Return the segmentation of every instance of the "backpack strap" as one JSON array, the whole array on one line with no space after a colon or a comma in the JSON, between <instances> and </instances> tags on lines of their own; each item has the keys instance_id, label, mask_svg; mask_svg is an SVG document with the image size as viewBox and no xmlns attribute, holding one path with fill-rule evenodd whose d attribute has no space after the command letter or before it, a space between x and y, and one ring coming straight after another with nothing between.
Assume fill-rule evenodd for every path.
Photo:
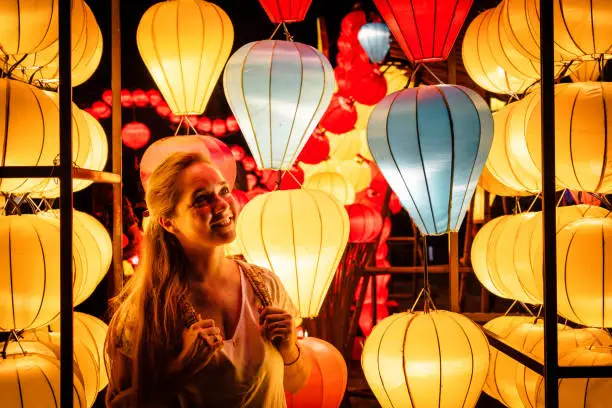
<instances>
[{"instance_id":1,"label":"backpack strap","mask_svg":"<svg viewBox=\"0 0 612 408\"><path fill-rule=\"evenodd\" d=\"M265 270L259 266L247 263L238 259L234 259L243 270L245 275L255 294L263 307L267 307L272 305L272 297L269 289L264 280L264 276Z\"/></svg>"}]
</instances>

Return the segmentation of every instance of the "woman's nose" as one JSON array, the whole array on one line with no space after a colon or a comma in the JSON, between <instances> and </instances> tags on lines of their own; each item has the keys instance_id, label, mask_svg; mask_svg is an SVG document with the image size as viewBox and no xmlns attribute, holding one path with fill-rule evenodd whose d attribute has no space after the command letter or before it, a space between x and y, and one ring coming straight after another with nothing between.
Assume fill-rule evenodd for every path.
<instances>
[{"instance_id":1,"label":"woman's nose","mask_svg":"<svg viewBox=\"0 0 612 408\"><path fill-rule=\"evenodd\" d=\"M229 203L221 196L217 194L214 195L214 200L213 205L214 213L219 213L224 211L229 207Z\"/></svg>"}]
</instances>

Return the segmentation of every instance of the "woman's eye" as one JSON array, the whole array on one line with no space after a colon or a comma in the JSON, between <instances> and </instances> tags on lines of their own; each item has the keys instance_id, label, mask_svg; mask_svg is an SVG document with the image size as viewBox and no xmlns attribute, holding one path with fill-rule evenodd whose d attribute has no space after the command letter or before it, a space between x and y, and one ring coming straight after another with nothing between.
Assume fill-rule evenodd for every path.
<instances>
[{"instance_id":1,"label":"woman's eye","mask_svg":"<svg viewBox=\"0 0 612 408\"><path fill-rule=\"evenodd\" d=\"M207 201L207 197L204 195L200 195L195 197L193 204L196 206L200 206L206 203Z\"/></svg>"},{"instance_id":2,"label":"woman's eye","mask_svg":"<svg viewBox=\"0 0 612 408\"><path fill-rule=\"evenodd\" d=\"M230 191L229 187L226 186L221 189L220 194L225 195L229 194L230 192Z\"/></svg>"}]
</instances>

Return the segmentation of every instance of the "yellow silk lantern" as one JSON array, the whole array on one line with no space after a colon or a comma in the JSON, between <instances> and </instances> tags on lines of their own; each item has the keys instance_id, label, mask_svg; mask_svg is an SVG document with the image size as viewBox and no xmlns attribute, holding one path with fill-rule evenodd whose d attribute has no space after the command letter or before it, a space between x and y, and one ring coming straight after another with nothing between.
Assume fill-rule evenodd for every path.
<instances>
[{"instance_id":1,"label":"yellow silk lantern","mask_svg":"<svg viewBox=\"0 0 612 408\"><path fill-rule=\"evenodd\" d=\"M137 32L137 41L140 54L146 66L172 111L176 115L202 114L205 109L217 81L229 56L233 44L234 32L232 24L226 13L219 7L212 3L200 0L171 0L155 4L146 11L139 24Z\"/></svg>"},{"instance_id":2,"label":"yellow silk lantern","mask_svg":"<svg viewBox=\"0 0 612 408\"><path fill-rule=\"evenodd\" d=\"M478 184L481 187L485 190L493 194L503 196L525 196L531 193L515 190L505 185L492 174L485 165Z\"/></svg>"},{"instance_id":3,"label":"yellow silk lantern","mask_svg":"<svg viewBox=\"0 0 612 408\"><path fill-rule=\"evenodd\" d=\"M399 407L416 408L445 406L454 407L474 407L482 391L489 364L488 342L481 330L475 323L462 315L440 310L428 313L399 313L386 318L373 329L364 346L361 362L366 379L375 396L382 407Z\"/></svg>"},{"instance_id":4,"label":"yellow silk lantern","mask_svg":"<svg viewBox=\"0 0 612 408\"><path fill-rule=\"evenodd\" d=\"M473 221L477 223L483 222L485 217L485 190L481 186L477 186L474 196L473 217ZM488 207L492 206L495 199L495 194L490 194L489 197Z\"/></svg>"},{"instance_id":5,"label":"yellow silk lantern","mask_svg":"<svg viewBox=\"0 0 612 408\"><path fill-rule=\"evenodd\" d=\"M362 146L365 140L365 130L355 129L341 135L337 135L330 132L325 132L329 140L330 148L329 156L339 161L346 160L350 160L356 157L362 150Z\"/></svg>"},{"instance_id":6,"label":"yellow silk lantern","mask_svg":"<svg viewBox=\"0 0 612 408\"><path fill-rule=\"evenodd\" d=\"M347 181L352 184L356 193L365 190L370 185L372 178L371 168L368 163L362 160L346 160L338 163L337 171L344 176Z\"/></svg>"},{"instance_id":7,"label":"yellow silk lantern","mask_svg":"<svg viewBox=\"0 0 612 408\"><path fill-rule=\"evenodd\" d=\"M256 196L244 206L238 218L237 227L237 235L243 255L250 262L268 268L280 278L290 297L299 310L300 316L305 318L317 316L347 243L350 227L348 215L342 204L332 196L324 192L315 190L298 189L272 192Z\"/></svg>"},{"instance_id":8,"label":"yellow silk lantern","mask_svg":"<svg viewBox=\"0 0 612 408\"><path fill-rule=\"evenodd\" d=\"M375 105L369 106L371 105L365 105L355 102L354 104L357 114L357 120L355 124L355 129L360 129L358 130L366 129L370 114L371 114L375 107Z\"/></svg>"},{"instance_id":9,"label":"yellow silk lantern","mask_svg":"<svg viewBox=\"0 0 612 408\"><path fill-rule=\"evenodd\" d=\"M101 60L103 49L103 40L100 28L93 13L87 4L81 0L73 3L72 21L72 45L71 49L72 85L77 86L88 80L96 70ZM13 63L19 62L14 72L16 76L26 81L35 80L48 87L56 87L59 80L59 42L55 41L47 47L29 55L17 55L12 58Z\"/></svg>"},{"instance_id":10,"label":"yellow silk lantern","mask_svg":"<svg viewBox=\"0 0 612 408\"><path fill-rule=\"evenodd\" d=\"M569 68L570 73L569 75L573 82L582 82L597 81L602 73L602 66L605 62L598 60L591 61L584 61Z\"/></svg>"},{"instance_id":11,"label":"yellow silk lantern","mask_svg":"<svg viewBox=\"0 0 612 408\"><path fill-rule=\"evenodd\" d=\"M337 172L324 172L320 173L317 173L306 180L301 188L323 191L333 196L344 205L349 205L353 203L355 199L355 191L353 185L341 174Z\"/></svg>"},{"instance_id":12,"label":"yellow silk lantern","mask_svg":"<svg viewBox=\"0 0 612 408\"><path fill-rule=\"evenodd\" d=\"M304 172L305 176L305 180L317 173L328 172L338 172L339 167L341 162L333 158L328 159L317 164L311 165L300 162L298 164Z\"/></svg>"},{"instance_id":13,"label":"yellow silk lantern","mask_svg":"<svg viewBox=\"0 0 612 408\"><path fill-rule=\"evenodd\" d=\"M612 143L608 143L607 137L612 135L612 84L604 82L588 82L560 84L555 86L555 109L556 169L557 183L563 187L575 190L602 193L612 192L612 172L608 169L612 168ZM541 143L540 138L541 116L540 100L536 97L536 104L528 119L526 139L531 158L537 167L541 170Z\"/></svg>"},{"instance_id":14,"label":"yellow silk lantern","mask_svg":"<svg viewBox=\"0 0 612 408\"><path fill-rule=\"evenodd\" d=\"M384 68L380 71L384 71L384 76L387 82L387 95L392 93L403 89L407 87L410 78L407 70L393 65L390 65Z\"/></svg>"}]
</instances>

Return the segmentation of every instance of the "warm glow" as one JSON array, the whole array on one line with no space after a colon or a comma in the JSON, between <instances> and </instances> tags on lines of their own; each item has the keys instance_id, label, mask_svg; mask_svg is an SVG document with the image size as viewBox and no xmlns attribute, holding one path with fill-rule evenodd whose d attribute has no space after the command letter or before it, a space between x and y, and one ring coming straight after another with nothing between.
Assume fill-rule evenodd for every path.
<instances>
[{"instance_id":1,"label":"warm glow","mask_svg":"<svg viewBox=\"0 0 612 408\"><path fill-rule=\"evenodd\" d=\"M213 3L200 0L171 0L157 3L145 12L139 24L137 32L137 41L140 54L146 66L173 113L177 115L199 115L203 113L232 48L234 33L232 24L226 13Z\"/></svg>"},{"instance_id":2,"label":"warm glow","mask_svg":"<svg viewBox=\"0 0 612 408\"><path fill-rule=\"evenodd\" d=\"M320 173L317 173L307 179L302 186L303 189L317 190L325 192L333 196L344 205L348 205L353 203L355 199L355 191L353 185L341 174L337 172L324 172Z\"/></svg>"},{"instance_id":3,"label":"warm glow","mask_svg":"<svg viewBox=\"0 0 612 408\"><path fill-rule=\"evenodd\" d=\"M361 362L367 382L383 408L394 407L414 408L447 406L472 408L476 405L484 384L489 364L488 342L480 328L470 320L462 315L440 310L429 313L399 313L386 318L375 327L365 342Z\"/></svg>"},{"instance_id":4,"label":"warm glow","mask_svg":"<svg viewBox=\"0 0 612 408\"><path fill-rule=\"evenodd\" d=\"M346 160L339 163L336 170L345 177L353 186L356 193L364 190L368 188L372 180L372 174L370 165L365 161L357 159L358 160ZM364 145L368 146L365 142Z\"/></svg>"},{"instance_id":5,"label":"warm glow","mask_svg":"<svg viewBox=\"0 0 612 408\"><path fill-rule=\"evenodd\" d=\"M246 204L239 215L237 225L237 235L242 253L249 262L268 268L279 277L293 302L298 307L301 317L316 317L332 280L347 243L350 227L348 215L342 204L332 196L322 191L299 189L295 190L276 191L259 195Z\"/></svg>"},{"instance_id":6,"label":"warm glow","mask_svg":"<svg viewBox=\"0 0 612 408\"><path fill-rule=\"evenodd\" d=\"M366 142L366 133L365 129L354 129L346 133L339 135L334 134L330 132L326 132L326 136L328 137L330 146L330 157L339 161L354 159L363 149L362 145Z\"/></svg>"}]
</instances>

